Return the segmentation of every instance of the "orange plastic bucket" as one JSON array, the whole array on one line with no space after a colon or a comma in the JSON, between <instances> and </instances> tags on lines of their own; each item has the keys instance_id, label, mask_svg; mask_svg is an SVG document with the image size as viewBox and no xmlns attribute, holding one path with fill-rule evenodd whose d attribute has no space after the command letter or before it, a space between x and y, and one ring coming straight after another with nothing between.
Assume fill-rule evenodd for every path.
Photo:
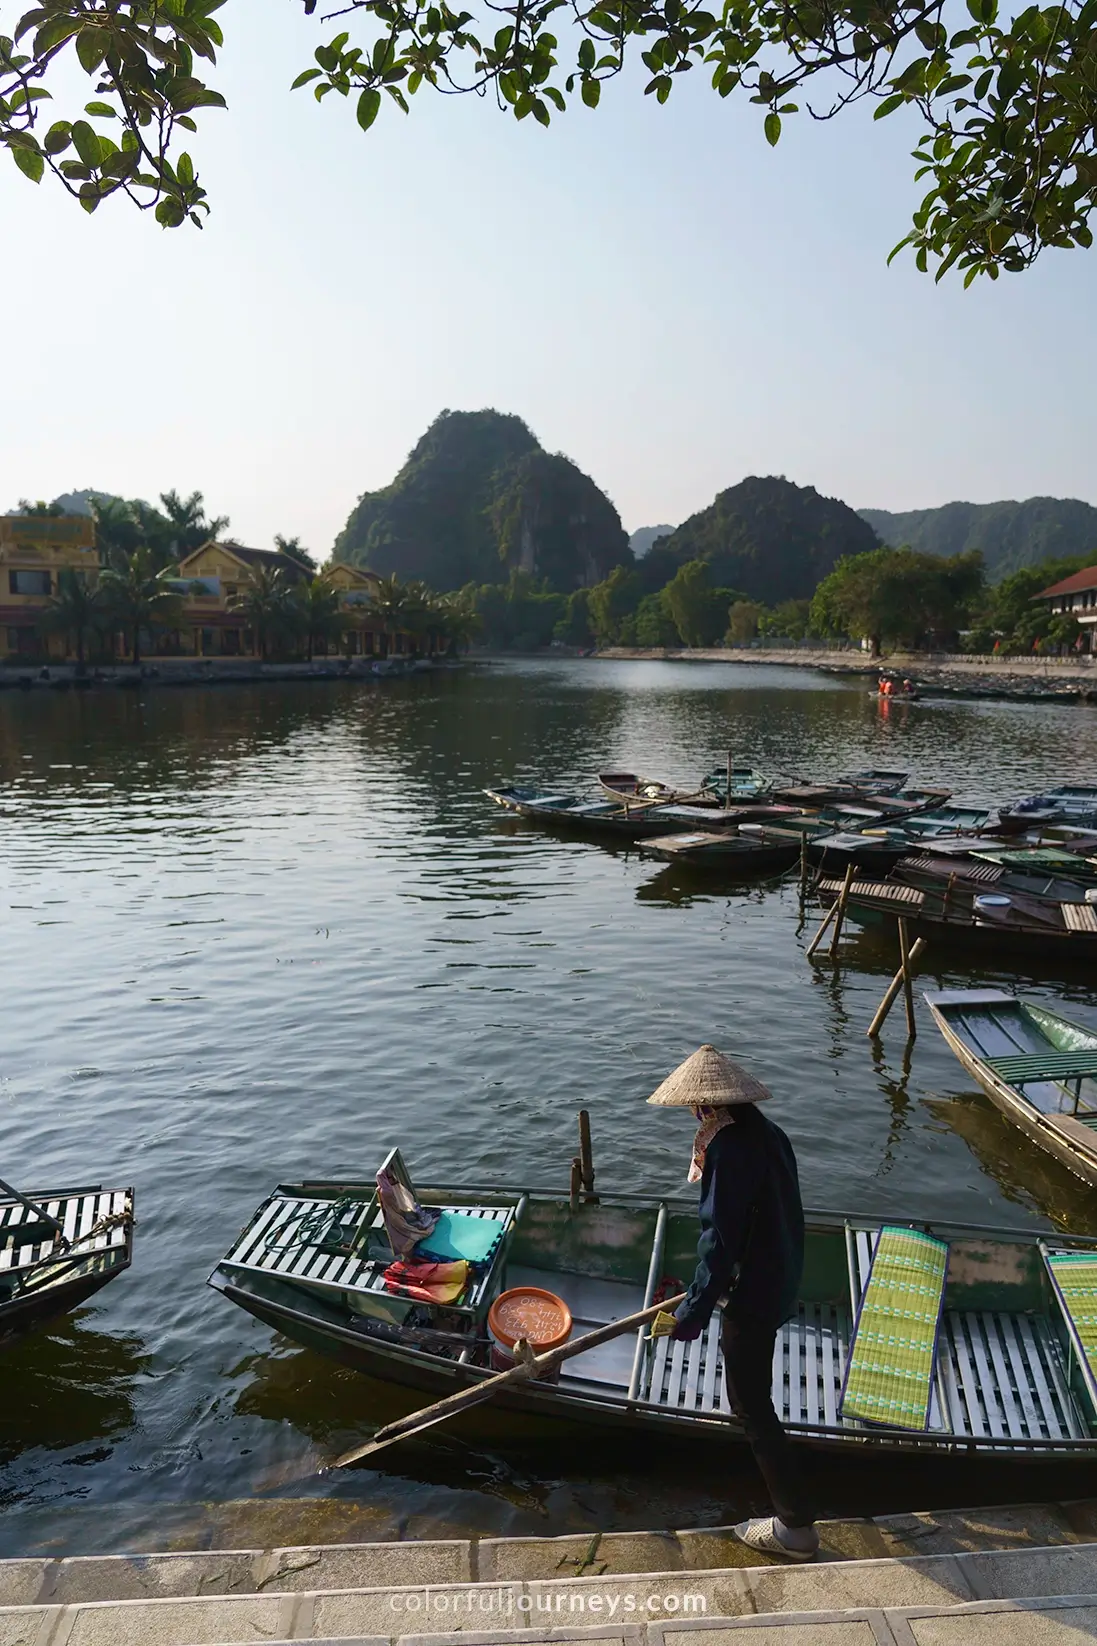
<instances>
[{"instance_id":1,"label":"orange plastic bucket","mask_svg":"<svg viewBox=\"0 0 1097 1646\"><path fill-rule=\"evenodd\" d=\"M571 1334L573 1322L570 1311L562 1299L547 1290L530 1286L523 1286L504 1291L493 1301L488 1314L488 1327L492 1340L492 1363L502 1370L514 1364L514 1347L520 1338L525 1338L535 1353L540 1354L565 1344Z\"/></svg>"}]
</instances>

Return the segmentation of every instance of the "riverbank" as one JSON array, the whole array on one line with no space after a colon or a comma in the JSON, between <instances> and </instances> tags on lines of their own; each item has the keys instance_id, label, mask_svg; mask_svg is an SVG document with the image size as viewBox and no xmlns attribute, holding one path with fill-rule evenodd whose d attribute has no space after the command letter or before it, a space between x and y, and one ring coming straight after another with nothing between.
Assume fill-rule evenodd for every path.
<instances>
[{"instance_id":1,"label":"riverbank","mask_svg":"<svg viewBox=\"0 0 1097 1646\"><path fill-rule=\"evenodd\" d=\"M894 653L873 660L860 651L806 648L728 648L669 649L612 647L593 654L599 660L643 660L799 667L837 675L876 678L884 669L906 673L926 695L1097 702L1097 659L1096 655L1011 657L975 654Z\"/></svg>"},{"instance_id":2,"label":"riverbank","mask_svg":"<svg viewBox=\"0 0 1097 1646\"><path fill-rule=\"evenodd\" d=\"M262 663L249 659L157 659L138 665L88 666L82 671L74 664L37 665L25 669L0 667L0 689L39 690L143 689L156 687L211 686L277 681L303 682L341 680L374 681L464 666L462 659L320 659L310 662Z\"/></svg>"}]
</instances>

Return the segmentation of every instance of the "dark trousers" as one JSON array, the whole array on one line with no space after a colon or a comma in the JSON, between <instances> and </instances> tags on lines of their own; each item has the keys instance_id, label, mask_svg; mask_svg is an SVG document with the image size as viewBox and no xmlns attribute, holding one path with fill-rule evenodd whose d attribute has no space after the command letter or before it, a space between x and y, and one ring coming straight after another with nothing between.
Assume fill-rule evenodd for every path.
<instances>
[{"instance_id":1,"label":"dark trousers","mask_svg":"<svg viewBox=\"0 0 1097 1646\"><path fill-rule=\"evenodd\" d=\"M746 1317L734 1318L724 1314L721 1341L728 1399L733 1412L740 1418L778 1518L788 1527L806 1527L813 1523L815 1516L805 1494L798 1465L772 1402L772 1364L778 1325Z\"/></svg>"}]
</instances>

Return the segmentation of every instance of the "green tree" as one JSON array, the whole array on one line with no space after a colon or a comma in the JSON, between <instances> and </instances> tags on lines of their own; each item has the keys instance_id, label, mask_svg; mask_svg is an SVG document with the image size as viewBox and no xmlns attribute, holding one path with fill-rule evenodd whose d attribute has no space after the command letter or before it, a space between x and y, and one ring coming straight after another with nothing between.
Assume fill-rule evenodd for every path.
<instances>
[{"instance_id":1,"label":"green tree","mask_svg":"<svg viewBox=\"0 0 1097 1646\"><path fill-rule=\"evenodd\" d=\"M99 590L106 609L116 624L125 631L129 639L132 663L141 663L141 642L143 633L173 627L182 620L183 601L171 583L167 572L156 567L151 551L146 545L135 550L124 567L108 566L100 575Z\"/></svg>"},{"instance_id":2,"label":"green tree","mask_svg":"<svg viewBox=\"0 0 1097 1646\"><path fill-rule=\"evenodd\" d=\"M727 639L733 644L745 644L753 640L759 634L759 625L766 608L756 601L736 600L730 604L727 614Z\"/></svg>"},{"instance_id":3,"label":"green tree","mask_svg":"<svg viewBox=\"0 0 1097 1646\"><path fill-rule=\"evenodd\" d=\"M228 602L228 609L240 617L253 632L262 662L267 662L269 647L283 643L299 626L299 608L295 608L295 590L286 577L282 568L262 565L253 568L249 581Z\"/></svg>"},{"instance_id":4,"label":"green tree","mask_svg":"<svg viewBox=\"0 0 1097 1646\"><path fill-rule=\"evenodd\" d=\"M20 498L16 512L21 516L43 518L57 518L66 515L66 510L59 503L48 503L42 500L33 502L25 498Z\"/></svg>"},{"instance_id":5,"label":"green tree","mask_svg":"<svg viewBox=\"0 0 1097 1646\"><path fill-rule=\"evenodd\" d=\"M1034 602L1040 592L1091 564L1094 557L1055 557L1012 573L990 589L979 615L979 629L990 634L992 646L996 638L1004 650L1029 651L1035 641L1048 634L1053 616L1046 606Z\"/></svg>"},{"instance_id":6,"label":"green tree","mask_svg":"<svg viewBox=\"0 0 1097 1646\"><path fill-rule=\"evenodd\" d=\"M665 596L665 590L653 594L646 595L640 600L635 619L636 642L639 646L651 648L674 648L681 642Z\"/></svg>"},{"instance_id":7,"label":"green tree","mask_svg":"<svg viewBox=\"0 0 1097 1646\"><path fill-rule=\"evenodd\" d=\"M230 524L229 517L206 518L203 494L196 490L184 499L173 489L160 496L163 512L160 518L166 523L160 530L161 543L155 544L177 561L182 559L209 541L217 539Z\"/></svg>"},{"instance_id":8,"label":"green tree","mask_svg":"<svg viewBox=\"0 0 1097 1646\"><path fill-rule=\"evenodd\" d=\"M684 564L662 591L667 608L683 645L690 647L716 646L722 641L727 626L729 606L744 598L734 590L712 587L709 565L700 559Z\"/></svg>"},{"instance_id":9,"label":"green tree","mask_svg":"<svg viewBox=\"0 0 1097 1646\"><path fill-rule=\"evenodd\" d=\"M759 633L767 638L797 641L804 639L807 634L810 616L811 601L804 599L782 601L773 608L764 608L759 618Z\"/></svg>"},{"instance_id":10,"label":"green tree","mask_svg":"<svg viewBox=\"0 0 1097 1646\"><path fill-rule=\"evenodd\" d=\"M636 573L622 565L615 568L605 579L588 590L588 606L589 618L596 644L600 647L632 643L622 632L624 625L635 616L642 593L642 582Z\"/></svg>"},{"instance_id":11,"label":"green tree","mask_svg":"<svg viewBox=\"0 0 1097 1646\"><path fill-rule=\"evenodd\" d=\"M98 586L90 584L85 574L74 568L64 568L58 573L57 590L50 598L40 618L40 625L44 632L62 635L74 645L78 674L84 671L88 638L97 628L104 613L104 601Z\"/></svg>"},{"instance_id":12,"label":"green tree","mask_svg":"<svg viewBox=\"0 0 1097 1646\"><path fill-rule=\"evenodd\" d=\"M958 632L983 595L984 577L981 556L976 552L946 559L904 549L883 549L843 559L819 586L811 604L811 625L816 633L869 639L874 656L879 654L884 642L913 647L930 639L940 645L954 644Z\"/></svg>"},{"instance_id":13,"label":"green tree","mask_svg":"<svg viewBox=\"0 0 1097 1646\"><path fill-rule=\"evenodd\" d=\"M590 590L584 587L574 591L567 597L565 610L554 631L554 639L562 644L582 648L589 648L596 642L590 616Z\"/></svg>"},{"instance_id":14,"label":"green tree","mask_svg":"<svg viewBox=\"0 0 1097 1646\"><path fill-rule=\"evenodd\" d=\"M1097 195L1093 43L1097 14L1093 0L1070 0L1000 14L996 0L968 0L967 15L952 16L941 0L889 0L868 11L860 0L805 6L797 0L742 0L732 9L604 7L599 0L572 0L573 29L559 29L559 0L517 0L458 13L427 0L350 0L337 14L339 32L316 47L314 63L295 80L321 100L332 91L353 101L359 127L370 128L384 105L404 109L420 89L494 95L499 108L544 125L574 97L596 108L604 83L623 73L639 55L647 92L663 104L683 73L700 64L720 98L735 94L758 104L771 146L804 103L828 117L863 99L874 103L877 119L904 108L921 123L915 158L930 184L905 239L923 271L933 259L938 279L953 265L971 278L1027 268L1046 246L1091 245L1089 220ZM214 62L224 36L213 15L223 0L42 0L0 44L0 138L25 176L37 184L47 172L89 212L119 193L169 227L202 223L209 203L184 144L200 109L224 105L223 96L195 71ZM43 106L55 89L77 99L61 119ZM80 89L80 70L93 82L94 100ZM365 25L354 39L347 15Z\"/></svg>"}]
</instances>

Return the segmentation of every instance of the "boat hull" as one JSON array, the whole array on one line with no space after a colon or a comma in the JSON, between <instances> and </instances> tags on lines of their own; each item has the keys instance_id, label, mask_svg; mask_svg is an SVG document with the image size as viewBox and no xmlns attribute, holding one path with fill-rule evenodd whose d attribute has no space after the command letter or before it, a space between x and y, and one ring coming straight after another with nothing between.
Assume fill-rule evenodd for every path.
<instances>
[{"instance_id":1,"label":"boat hull","mask_svg":"<svg viewBox=\"0 0 1097 1646\"><path fill-rule=\"evenodd\" d=\"M932 1016L943 1037L962 1066L1000 1112L1039 1146L1087 1183L1097 1187L1097 1134L1090 1150L1071 1141L1012 1087L998 1077L956 1033L946 1014L940 1011L931 1001L927 1001Z\"/></svg>"},{"instance_id":2,"label":"boat hull","mask_svg":"<svg viewBox=\"0 0 1097 1646\"><path fill-rule=\"evenodd\" d=\"M128 1258L124 1264L119 1264L104 1272L76 1277L19 1297L0 1305L0 1348L8 1348L45 1323L64 1315L86 1302L130 1264Z\"/></svg>"}]
</instances>

